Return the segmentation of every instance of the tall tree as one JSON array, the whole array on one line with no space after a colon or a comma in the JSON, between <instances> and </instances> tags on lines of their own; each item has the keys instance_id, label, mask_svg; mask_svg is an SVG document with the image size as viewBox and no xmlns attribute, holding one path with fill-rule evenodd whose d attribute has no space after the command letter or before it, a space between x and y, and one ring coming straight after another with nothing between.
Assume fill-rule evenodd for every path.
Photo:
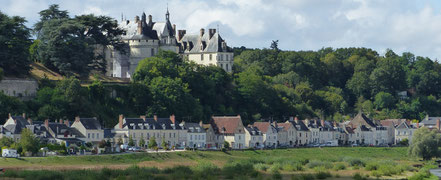
<instances>
[{"instance_id":1,"label":"tall tree","mask_svg":"<svg viewBox=\"0 0 441 180\"><path fill-rule=\"evenodd\" d=\"M27 21L24 18L16 16L10 17L0 11L0 68L2 68L6 76L20 76L29 74L30 66L29 53L28 49L31 44L30 35L30 29L23 24Z\"/></svg>"}]
</instances>

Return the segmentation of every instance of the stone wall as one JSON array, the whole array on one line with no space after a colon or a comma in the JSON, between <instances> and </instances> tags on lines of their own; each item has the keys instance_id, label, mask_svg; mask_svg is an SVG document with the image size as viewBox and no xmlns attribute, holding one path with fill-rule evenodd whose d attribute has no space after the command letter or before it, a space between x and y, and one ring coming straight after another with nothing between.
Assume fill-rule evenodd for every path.
<instances>
[{"instance_id":1,"label":"stone wall","mask_svg":"<svg viewBox=\"0 0 441 180\"><path fill-rule=\"evenodd\" d=\"M29 99L35 97L38 88L38 84L37 80L33 79L29 79L9 78L5 77L4 79L0 81L0 91L9 96L19 97L23 99Z\"/></svg>"}]
</instances>

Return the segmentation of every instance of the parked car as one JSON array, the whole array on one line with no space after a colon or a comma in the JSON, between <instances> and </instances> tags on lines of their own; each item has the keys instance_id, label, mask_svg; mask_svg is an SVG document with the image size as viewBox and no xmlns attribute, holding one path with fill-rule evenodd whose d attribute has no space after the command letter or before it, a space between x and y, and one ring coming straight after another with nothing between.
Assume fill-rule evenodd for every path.
<instances>
[{"instance_id":1,"label":"parked car","mask_svg":"<svg viewBox=\"0 0 441 180\"><path fill-rule=\"evenodd\" d=\"M357 144L355 143L350 146L355 147L360 146Z\"/></svg>"}]
</instances>

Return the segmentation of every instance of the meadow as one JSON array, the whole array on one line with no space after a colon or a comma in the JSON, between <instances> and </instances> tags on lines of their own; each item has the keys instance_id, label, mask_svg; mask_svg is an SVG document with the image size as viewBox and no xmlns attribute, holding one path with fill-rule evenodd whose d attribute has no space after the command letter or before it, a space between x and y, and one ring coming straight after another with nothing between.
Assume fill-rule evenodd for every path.
<instances>
[{"instance_id":1,"label":"meadow","mask_svg":"<svg viewBox=\"0 0 441 180\"><path fill-rule=\"evenodd\" d=\"M117 155L82 156L50 157L40 157L16 159L0 159L0 166L6 169L5 173L1 174L0 177L6 177L30 179L378 179L412 179L435 178L428 173L428 169L432 166L432 162L424 162L407 156L407 148L401 147L388 148L384 147L336 147L334 148L305 148L293 149L259 150L229 151L225 152L213 151L195 151L160 153L137 153Z\"/></svg>"}]
</instances>

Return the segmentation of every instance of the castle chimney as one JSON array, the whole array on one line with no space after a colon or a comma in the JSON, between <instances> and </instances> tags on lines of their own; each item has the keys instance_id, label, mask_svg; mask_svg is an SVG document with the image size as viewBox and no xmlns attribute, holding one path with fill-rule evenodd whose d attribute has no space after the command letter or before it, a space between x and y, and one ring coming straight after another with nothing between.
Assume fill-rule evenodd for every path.
<instances>
[{"instance_id":1,"label":"castle chimney","mask_svg":"<svg viewBox=\"0 0 441 180\"><path fill-rule=\"evenodd\" d=\"M200 37L203 37L205 31L204 28L201 28L200 31Z\"/></svg>"},{"instance_id":2,"label":"castle chimney","mask_svg":"<svg viewBox=\"0 0 441 180\"><path fill-rule=\"evenodd\" d=\"M140 19L139 20L139 16L135 16L135 23L138 23Z\"/></svg>"},{"instance_id":3,"label":"castle chimney","mask_svg":"<svg viewBox=\"0 0 441 180\"><path fill-rule=\"evenodd\" d=\"M216 33L216 29L209 29L209 39L211 39L214 35Z\"/></svg>"},{"instance_id":4,"label":"castle chimney","mask_svg":"<svg viewBox=\"0 0 441 180\"><path fill-rule=\"evenodd\" d=\"M158 119L156 113L154 116L154 120L157 121Z\"/></svg>"},{"instance_id":5,"label":"castle chimney","mask_svg":"<svg viewBox=\"0 0 441 180\"><path fill-rule=\"evenodd\" d=\"M139 35L143 34L142 31L142 22L138 21L137 24L138 22L137 31L138 36Z\"/></svg>"},{"instance_id":6,"label":"castle chimney","mask_svg":"<svg viewBox=\"0 0 441 180\"><path fill-rule=\"evenodd\" d=\"M173 34L177 35L176 34L176 24L171 25L173 26Z\"/></svg>"},{"instance_id":7,"label":"castle chimney","mask_svg":"<svg viewBox=\"0 0 441 180\"><path fill-rule=\"evenodd\" d=\"M176 124L175 121L175 115L173 113L170 117L170 119L172 123L172 124Z\"/></svg>"},{"instance_id":8,"label":"castle chimney","mask_svg":"<svg viewBox=\"0 0 441 180\"><path fill-rule=\"evenodd\" d=\"M64 123L66 126L70 127L70 123L69 120L65 120Z\"/></svg>"},{"instance_id":9,"label":"castle chimney","mask_svg":"<svg viewBox=\"0 0 441 180\"><path fill-rule=\"evenodd\" d=\"M123 127L123 121L124 117L121 113L119 116L119 128L122 129Z\"/></svg>"},{"instance_id":10,"label":"castle chimney","mask_svg":"<svg viewBox=\"0 0 441 180\"><path fill-rule=\"evenodd\" d=\"M47 130L49 127L49 120L47 118L44 122L44 126L46 127Z\"/></svg>"}]
</instances>

